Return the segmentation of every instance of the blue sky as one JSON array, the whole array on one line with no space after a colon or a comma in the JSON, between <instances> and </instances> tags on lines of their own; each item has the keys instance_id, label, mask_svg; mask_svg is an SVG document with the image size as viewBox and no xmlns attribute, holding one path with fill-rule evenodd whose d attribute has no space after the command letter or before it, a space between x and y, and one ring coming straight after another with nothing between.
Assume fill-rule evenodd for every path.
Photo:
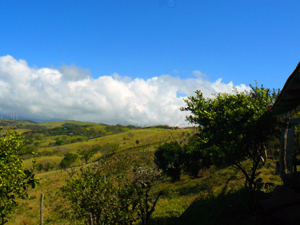
<instances>
[{"instance_id":1,"label":"blue sky","mask_svg":"<svg viewBox=\"0 0 300 225\"><path fill-rule=\"evenodd\" d=\"M140 93L133 91L133 82L144 81L149 85L144 90L158 88L156 101L159 101L159 83L163 83L162 88L171 82L170 92L161 92L167 95L175 90L177 94L174 99L169 99L162 105L156 106L160 108L172 101L177 108L181 96L189 95L193 92L192 88L214 92L225 91L231 81L234 86L253 84L255 80L271 88L282 88L286 80L299 62L300 46L299 14L300 2L296 1L246 0L241 1L187 0L96 0L92 1L60 0L18 0L1 0L0 5L0 57L13 57L3 58L2 71L0 66L0 81L11 84L3 78L7 76L16 77L16 71L22 72L17 68L21 60L25 60L27 66L31 71L23 82L33 79L35 71L45 68L52 69L52 76L57 70L64 77L74 76L71 81L81 82L88 77L94 80L92 87L101 85L100 78L107 76L125 85L128 91L138 99ZM152 108L155 101L147 99L142 102L153 102L145 105L138 117L133 113L134 107L119 121L118 114L113 117L104 116L100 118L74 116L81 106L72 104L67 110L76 110L70 115L62 115L58 112L47 115L48 118L88 120L113 123L118 120L118 122L144 124L160 123L181 124L181 116L173 120L166 120L168 115L162 116L164 110L158 109L158 114L151 115L145 111ZM37 105L35 100L28 96L28 102L33 102L32 107L25 110L22 104L18 107L10 105L0 105L0 114L18 114L27 110L27 117L47 118L40 114L46 110L45 106ZM104 97L108 101L108 94L94 89L94 94L100 98ZM9 61L12 71L8 72L3 65ZM70 98L70 92L60 94L61 98ZM36 84L30 83L30 91L37 88ZM104 114L103 109L95 110L95 114ZM70 86L70 80L68 86L59 86L57 91ZM48 91L47 96L53 100L52 94ZM141 102L135 102L135 107L141 106ZM110 104L108 108L114 109L115 105ZM148 117L148 120L134 119ZM126 105L118 110L123 110L129 105ZM160 79L152 82L156 76ZM1 107L9 108L5 112ZM96 99L92 104L99 104ZM93 92L87 88L89 95ZM80 77L82 72L86 77ZM40 90L46 90L43 85ZM40 110L34 111L37 106ZM222 81L216 83L221 77ZM13 100L16 105L17 98ZM112 88L117 86L113 83Z\"/></svg>"}]
</instances>

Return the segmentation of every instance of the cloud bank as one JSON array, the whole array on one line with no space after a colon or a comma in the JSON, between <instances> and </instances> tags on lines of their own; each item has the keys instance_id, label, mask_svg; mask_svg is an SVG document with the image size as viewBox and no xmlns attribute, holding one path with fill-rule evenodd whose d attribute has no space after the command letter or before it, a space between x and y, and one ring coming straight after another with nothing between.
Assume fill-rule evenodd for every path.
<instances>
[{"instance_id":1,"label":"cloud bank","mask_svg":"<svg viewBox=\"0 0 300 225\"><path fill-rule=\"evenodd\" d=\"M211 83L204 74L197 70L193 71L195 78L182 79L178 77L172 77L166 74L146 80L138 78L132 80L127 77L123 77L116 73L109 76L101 76L96 79L92 77L90 71L73 65L70 66L66 65L56 68L41 68L29 67L25 60L17 60L10 55L0 57L0 116L18 115L19 118L25 118L35 120L40 120L63 119L96 122L111 124L129 124L142 126L146 125L165 124L173 126L183 126L187 125L185 118L188 112L182 112L178 109L184 105L183 96L193 95L196 89L201 89L205 96L208 97L213 93L222 92L231 92L234 86L231 82L227 84L223 83L221 78ZM242 84L235 87L240 91L250 88Z\"/></svg>"}]
</instances>

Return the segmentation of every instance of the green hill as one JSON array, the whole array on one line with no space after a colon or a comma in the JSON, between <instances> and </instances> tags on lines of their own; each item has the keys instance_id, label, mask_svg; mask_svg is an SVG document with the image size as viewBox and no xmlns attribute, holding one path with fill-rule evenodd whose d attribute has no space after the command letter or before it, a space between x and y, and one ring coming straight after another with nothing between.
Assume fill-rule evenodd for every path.
<instances>
[{"instance_id":1,"label":"green hill","mask_svg":"<svg viewBox=\"0 0 300 225\"><path fill-rule=\"evenodd\" d=\"M40 195L44 192L44 224L74 224L72 212L69 203L64 199L60 188L66 184L66 179L77 173L84 162L79 159L68 170L59 170L59 164L67 152L76 153L78 149L88 149L93 148L97 150L95 155L89 161L89 165L97 164L100 159L108 160L106 166L115 174L130 172L131 165L154 167L154 152L159 145L166 142L177 141L182 145L188 142L188 138L196 132L195 128L190 127L181 129L160 126L144 128L118 125L112 126L102 124L65 121L46 123L36 123L28 121L19 121L1 120L5 127L14 127L24 134L24 139L27 143L27 151L21 154L27 167L31 166L32 150L37 153L37 164L42 166L37 167L36 175L41 178L41 184L37 188L29 190L29 200L18 200L19 206L11 217L8 224L24 224L31 225L39 223L39 213ZM200 171L198 178L192 178L184 173L180 181L174 183L166 177L156 182L153 188L154 195L162 191L163 195L158 202L149 224L242 224L260 224L260 217L249 213L247 208L246 193L243 188L244 182L243 174L231 167L220 168L212 167ZM280 178L275 175L275 169L267 165L260 168L262 182L274 183L274 186L263 186L259 193L260 199L268 197L268 193L272 191L276 184L281 184ZM109 146L118 146L113 149ZM77 224L83 224L81 220Z\"/></svg>"}]
</instances>

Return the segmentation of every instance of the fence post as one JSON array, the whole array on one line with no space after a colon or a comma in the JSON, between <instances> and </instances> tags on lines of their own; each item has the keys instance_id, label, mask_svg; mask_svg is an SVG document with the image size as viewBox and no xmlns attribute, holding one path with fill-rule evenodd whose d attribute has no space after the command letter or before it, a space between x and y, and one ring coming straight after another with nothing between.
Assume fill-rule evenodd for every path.
<instances>
[{"instance_id":1,"label":"fence post","mask_svg":"<svg viewBox=\"0 0 300 225\"><path fill-rule=\"evenodd\" d=\"M44 194L42 193L41 192L40 206L40 224L43 225L43 198Z\"/></svg>"}]
</instances>

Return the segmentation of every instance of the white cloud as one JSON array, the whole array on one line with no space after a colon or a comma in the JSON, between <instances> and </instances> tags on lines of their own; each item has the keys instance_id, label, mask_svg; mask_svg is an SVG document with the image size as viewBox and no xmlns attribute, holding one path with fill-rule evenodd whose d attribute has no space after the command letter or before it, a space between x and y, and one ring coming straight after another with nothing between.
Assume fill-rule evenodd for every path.
<instances>
[{"instance_id":1,"label":"white cloud","mask_svg":"<svg viewBox=\"0 0 300 225\"><path fill-rule=\"evenodd\" d=\"M90 70L89 69L85 69L78 67L73 64L71 66L65 65L61 65L63 66L58 67L58 71L64 76L62 77L68 81L74 81L84 79L91 76Z\"/></svg>"},{"instance_id":2,"label":"white cloud","mask_svg":"<svg viewBox=\"0 0 300 225\"><path fill-rule=\"evenodd\" d=\"M181 126L186 125L185 116L188 112L182 112L178 109L184 105L183 97L177 97L177 93L188 95L193 95L195 90L201 89L205 97L211 96L211 93L222 92L231 92L234 86L231 82L227 84L223 83L221 78L214 82L210 82L200 71L194 71L195 78L182 79L178 77L172 77L167 74L156 77L146 80L138 78L134 79L127 77L123 77L116 73L109 76L101 76L96 79L92 78L89 70L78 67L74 65L69 66L64 65L56 69L52 68L30 68L25 60L17 60L10 56L0 57L0 115L4 116L15 115L25 118L41 120L56 119L74 119L84 121L100 122L110 124L126 124L143 125L162 124L177 125ZM242 84L235 87L240 91L250 88Z\"/></svg>"}]
</instances>

